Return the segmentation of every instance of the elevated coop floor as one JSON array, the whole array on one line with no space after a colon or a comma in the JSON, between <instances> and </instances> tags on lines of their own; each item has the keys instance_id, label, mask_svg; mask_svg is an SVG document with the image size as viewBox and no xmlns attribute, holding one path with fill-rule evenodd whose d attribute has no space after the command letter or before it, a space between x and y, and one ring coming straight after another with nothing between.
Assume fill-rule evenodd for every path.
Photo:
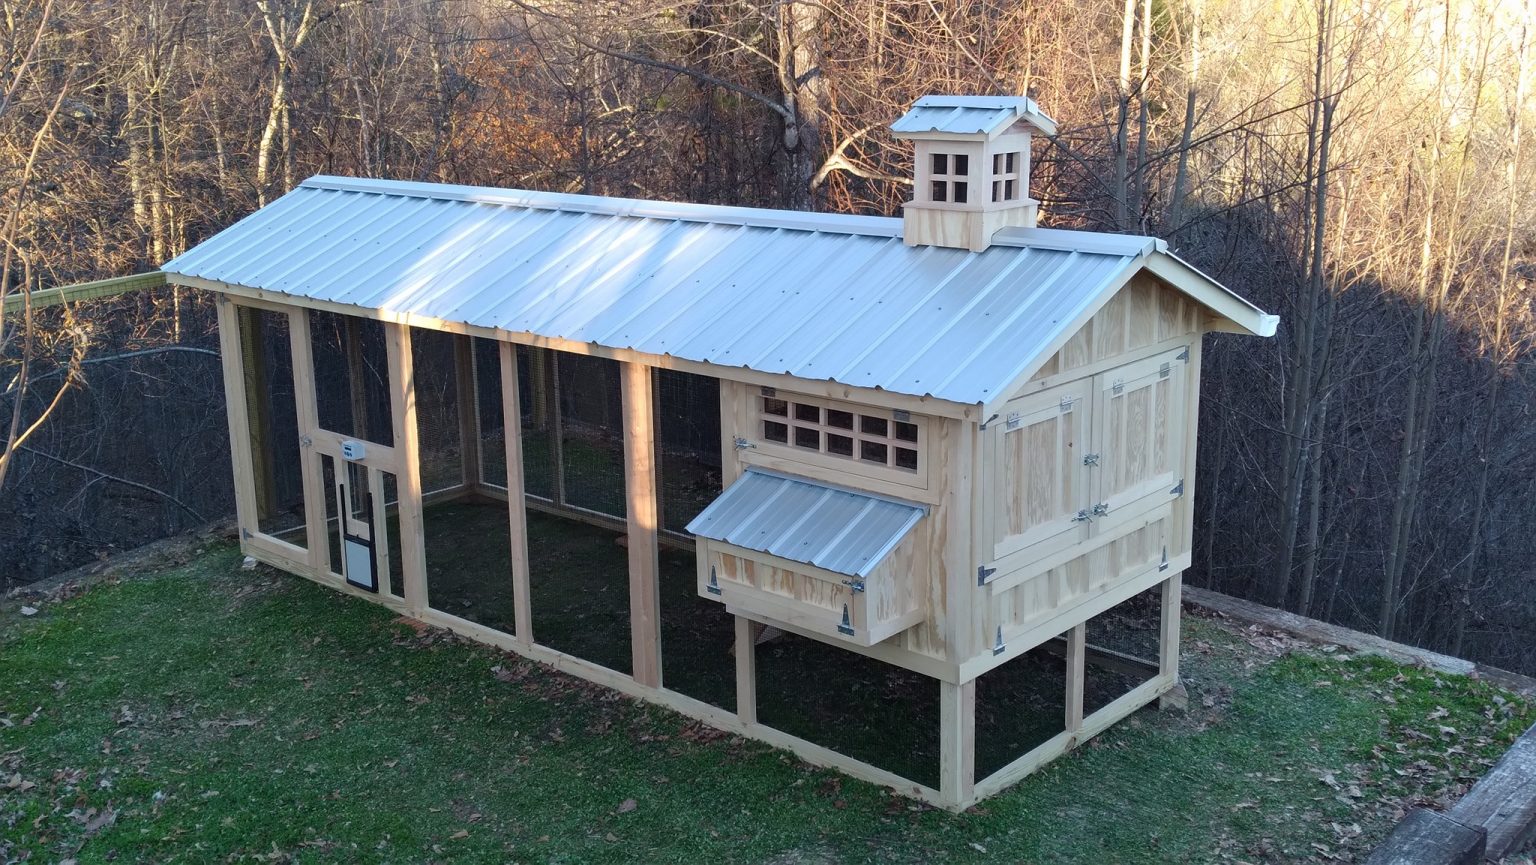
<instances>
[{"instance_id":1,"label":"elevated coop floor","mask_svg":"<svg viewBox=\"0 0 1536 865\"><path fill-rule=\"evenodd\" d=\"M936 680L802 636L771 633L756 649L758 722L929 787L938 786L940 721ZM619 532L583 521L534 510L527 513L533 636L537 644L620 673L629 672L631 647L626 552ZM470 496L427 506L424 511L429 607L510 635L516 621L507 543L508 509L503 501ZM722 605L697 597L694 553L676 546L661 549L659 574L663 687L730 713L736 710L735 622ZM1048 644L981 677L977 687L976 764L978 778L990 774L1063 732L1066 670L1059 645ZM1090 622L1089 641L1122 654L1157 663L1157 603L1135 599ZM1124 663L1112 667L1090 666L1085 681L1085 712L1098 710L1147 680L1150 675Z\"/></svg>"}]
</instances>

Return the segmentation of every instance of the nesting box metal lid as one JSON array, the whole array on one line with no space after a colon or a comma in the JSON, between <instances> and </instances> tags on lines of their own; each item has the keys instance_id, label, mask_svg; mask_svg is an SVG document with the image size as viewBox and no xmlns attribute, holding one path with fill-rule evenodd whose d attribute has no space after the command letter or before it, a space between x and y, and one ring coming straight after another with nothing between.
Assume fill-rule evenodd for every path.
<instances>
[{"instance_id":1,"label":"nesting box metal lid","mask_svg":"<svg viewBox=\"0 0 1536 865\"><path fill-rule=\"evenodd\" d=\"M925 505L848 489L751 467L686 527L694 535L854 577L867 577L927 513Z\"/></svg>"}]
</instances>

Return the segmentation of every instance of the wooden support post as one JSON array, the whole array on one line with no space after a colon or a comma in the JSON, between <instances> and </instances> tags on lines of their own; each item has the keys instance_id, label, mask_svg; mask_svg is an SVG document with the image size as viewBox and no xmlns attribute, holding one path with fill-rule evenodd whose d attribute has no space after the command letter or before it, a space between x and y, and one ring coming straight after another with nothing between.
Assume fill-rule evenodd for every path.
<instances>
[{"instance_id":1,"label":"wooden support post","mask_svg":"<svg viewBox=\"0 0 1536 865\"><path fill-rule=\"evenodd\" d=\"M458 420L463 485L467 491L475 491L481 485L481 441L477 383L473 349L473 337L461 334L453 334L457 416Z\"/></svg>"},{"instance_id":2,"label":"wooden support post","mask_svg":"<svg viewBox=\"0 0 1536 865\"><path fill-rule=\"evenodd\" d=\"M757 723L756 675L756 662L755 647L757 630L751 620L738 615L734 617L735 627L736 701L738 717L743 724L750 725Z\"/></svg>"},{"instance_id":3,"label":"wooden support post","mask_svg":"<svg viewBox=\"0 0 1536 865\"><path fill-rule=\"evenodd\" d=\"M273 455L272 430L267 398L269 386L264 349L266 335L262 310L255 309L242 310L231 303L236 325L230 329L238 334L236 359L243 384L241 392L244 405L245 433L251 465L251 480L256 509L249 527L252 532L258 532L261 518L275 515L278 508L272 459Z\"/></svg>"},{"instance_id":4,"label":"wooden support post","mask_svg":"<svg viewBox=\"0 0 1536 865\"><path fill-rule=\"evenodd\" d=\"M419 618L427 608L427 594L417 405L410 326L390 322L384 324L391 390L394 443L400 462L397 478L400 562L407 613Z\"/></svg>"},{"instance_id":5,"label":"wooden support post","mask_svg":"<svg viewBox=\"0 0 1536 865\"><path fill-rule=\"evenodd\" d=\"M1084 716L1084 701L1086 669L1086 623L1080 623L1067 632L1065 658L1066 663L1065 676L1065 730L1070 734L1075 734L1081 730Z\"/></svg>"},{"instance_id":6,"label":"wooden support post","mask_svg":"<svg viewBox=\"0 0 1536 865\"><path fill-rule=\"evenodd\" d=\"M217 298L217 309L221 362L224 383L237 520L242 541L246 536L259 530L258 500L253 466L251 434L246 393L241 340L244 335L238 307L224 294Z\"/></svg>"},{"instance_id":7,"label":"wooden support post","mask_svg":"<svg viewBox=\"0 0 1536 865\"><path fill-rule=\"evenodd\" d=\"M620 367L621 381L627 503L628 557L630 587L633 676L638 683L653 687L661 686L658 534L658 510L655 461L656 450L653 407L653 377L651 367L625 361Z\"/></svg>"},{"instance_id":8,"label":"wooden support post","mask_svg":"<svg viewBox=\"0 0 1536 865\"><path fill-rule=\"evenodd\" d=\"M551 463L552 480L551 491L552 502L558 509L566 506L566 490L564 465L563 418L559 380L559 361L555 351L544 349L530 349L533 353L542 355L544 359L543 370L547 408L546 424L543 428L547 430L549 459Z\"/></svg>"},{"instance_id":9,"label":"wooden support post","mask_svg":"<svg viewBox=\"0 0 1536 865\"><path fill-rule=\"evenodd\" d=\"M520 405L516 349L512 343L500 342L501 394L503 405L510 535L511 572L514 602L514 638L523 645L530 646L534 643L532 624L531 591L525 498Z\"/></svg>"},{"instance_id":10,"label":"wooden support post","mask_svg":"<svg viewBox=\"0 0 1536 865\"><path fill-rule=\"evenodd\" d=\"M1159 674L1168 679L1176 689L1160 697L1160 707L1182 709L1186 698L1184 689L1179 687L1181 634L1182 590L1182 571L1170 577L1162 584L1159 650Z\"/></svg>"},{"instance_id":11,"label":"wooden support post","mask_svg":"<svg viewBox=\"0 0 1536 865\"><path fill-rule=\"evenodd\" d=\"M975 764L975 679L958 685L940 680L940 793L945 806L958 809L968 806L974 798Z\"/></svg>"},{"instance_id":12,"label":"wooden support post","mask_svg":"<svg viewBox=\"0 0 1536 865\"><path fill-rule=\"evenodd\" d=\"M310 566L318 573L329 573L331 569L326 501L328 493L325 489L319 460L312 449L311 435L319 428L318 407L309 311L303 308L294 308L288 314L297 423L300 439L301 478L305 512Z\"/></svg>"}]
</instances>

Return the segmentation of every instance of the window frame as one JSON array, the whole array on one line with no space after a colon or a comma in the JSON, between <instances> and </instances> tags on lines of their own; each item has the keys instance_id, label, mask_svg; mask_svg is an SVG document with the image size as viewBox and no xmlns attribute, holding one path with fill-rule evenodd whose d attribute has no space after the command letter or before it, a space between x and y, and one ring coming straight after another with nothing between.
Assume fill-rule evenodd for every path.
<instances>
[{"instance_id":1,"label":"window frame","mask_svg":"<svg viewBox=\"0 0 1536 865\"><path fill-rule=\"evenodd\" d=\"M934 151L927 153L927 175L926 194L930 203L949 205L968 205L973 203L970 187L974 185L972 176L970 163L972 154L952 151ZM955 191L962 188L965 192L965 200L956 200ZM934 196L935 191L942 188L945 197ZM965 162L964 171L959 171L961 159ZM943 172L938 170L941 158L943 162Z\"/></svg>"},{"instance_id":2,"label":"window frame","mask_svg":"<svg viewBox=\"0 0 1536 865\"><path fill-rule=\"evenodd\" d=\"M850 475L895 483L899 485L927 489L931 459L930 418L902 410L839 401L817 396L764 387L751 390L752 440L757 448L773 458L811 465ZM886 448L884 462L860 458L869 446ZM816 433L815 448L796 442L801 430ZM832 436L847 440L848 453L831 449ZM913 461L912 467L901 466L899 451L905 451ZM817 409L814 421L802 415L801 407ZM830 413L846 414L848 426L834 421ZM771 402L783 405L783 414L770 410ZM780 425L782 429L771 437L769 425ZM884 434L875 430L883 423Z\"/></svg>"}]
</instances>

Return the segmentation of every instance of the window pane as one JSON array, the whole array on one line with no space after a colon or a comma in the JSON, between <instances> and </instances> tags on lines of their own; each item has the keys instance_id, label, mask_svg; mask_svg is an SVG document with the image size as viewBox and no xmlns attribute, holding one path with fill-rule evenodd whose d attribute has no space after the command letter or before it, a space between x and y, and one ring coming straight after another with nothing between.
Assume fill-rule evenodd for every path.
<instances>
[{"instance_id":1,"label":"window pane","mask_svg":"<svg viewBox=\"0 0 1536 865\"><path fill-rule=\"evenodd\" d=\"M773 398L764 398L763 403L763 410L765 414L780 416L788 416L788 403L784 400Z\"/></svg>"},{"instance_id":2,"label":"window pane","mask_svg":"<svg viewBox=\"0 0 1536 865\"><path fill-rule=\"evenodd\" d=\"M820 406L797 403L795 405L795 419L815 423L820 423Z\"/></svg>"},{"instance_id":3,"label":"window pane","mask_svg":"<svg viewBox=\"0 0 1536 865\"><path fill-rule=\"evenodd\" d=\"M937 202L942 202L947 200L947 183L944 181L933 181L931 185L931 200Z\"/></svg>"},{"instance_id":4,"label":"window pane","mask_svg":"<svg viewBox=\"0 0 1536 865\"><path fill-rule=\"evenodd\" d=\"M900 468L916 471L918 464L917 451L899 447L895 449L895 464Z\"/></svg>"},{"instance_id":5,"label":"window pane","mask_svg":"<svg viewBox=\"0 0 1536 865\"><path fill-rule=\"evenodd\" d=\"M795 445L799 447L818 450L820 449L820 435L819 431L809 428L796 426L795 429Z\"/></svg>"},{"instance_id":6,"label":"window pane","mask_svg":"<svg viewBox=\"0 0 1536 865\"><path fill-rule=\"evenodd\" d=\"M1013 200L1017 197L1016 192L1016 181L1011 179L1005 182L1005 200Z\"/></svg>"},{"instance_id":7,"label":"window pane","mask_svg":"<svg viewBox=\"0 0 1536 865\"><path fill-rule=\"evenodd\" d=\"M1002 200L1001 194L1002 186L1001 182L995 180L992 184L991 199L994 203Z\"/></svg>"},{"instance_id":8,"label":"window pane","mask_svg":"<svg viewBox=\"0 0 1536 865\"><path fill-rule=\"evenodd\" d=\"M1012 174L1016 169L1016 159L1019 153L1015 152L1006 153L1006 166L1005 171Z\"/></svg>"},{"instance_id":9,"label":"window pane","mask_svg":"<svg viewBox=\"0 0 1536 865\"><path fill-rule=\"evenodd\" d=\"M878 463L883 465L887 463L887 452L889 448L884 444L868 441L860 441L860 456L862 460Z\"/></svg>"},{"instance_id":10,"label":"window pane","mask_svg":"<svg viewBox=\"0 0 1536 865\"><path fill-rule=\"evenodd\" d=\"M999 174L1003 172L1003 154L994 154L992 162L992 170L994 174Z\"/></svg>"},{"instance_id":11,"label":"window pane","mask_svg":"<svg viewBox=\"0 0 1536 865\"><path fill-rule=\"evenodd\" d=\"M853 415L851 412L828 408L827 412L826 423L829 426L844 429L852 430L854 428Z\"/></svg>"},{"instance_id":12,"label":"window pane","mask_svg":"<svg viewBox=\"0 0 1536 865\"><path fill-rule=\"evenodd\" d=\"M903 441L914 442L918 441L917 430L917 426L911 423L896 421L894 425L895 430L894 437Z\"/></svg>"},{"instance_id":13,"label":"window pane","mask_svg":"<svg viewBox=\"0 0 1536 865\"><path fill-rule=\"evenodd\" d=\"M854 452L853 439L847 436L829 433L827 436L827 452L835 455L851 457Z\"/></svg>"},{"instance_id":14,"label":"window pane","mask_svg":"<svg viewBox=\"0 0 1536 865\"><path fill-rule=\"evenodd\" d=\"M957 176L968 175L968 155L958 154L954 156L954 169L953 174Z\"/></svg>"},{"instance_id":15,"label":"window pane","mask_svg":"<svg viewBox=\"0 0 1536 865\"><path fill-rule=\"evenodd\" d=\"M773 421L764 421L764 438L769 441L783 443L787 443L788 439L788 428L786 424Z\"/></svg>"},{"instance_id":16,"label":"window pane","mask_svg":"<svg viewBox=\"0 0 1536 865\"><path fill-rule=\"evenodd\" d=\"M932 154L932 173L938 175L944 175L948 174L948 154Z\"/></svg>"},{"instance_id":17,"label":"window pane","mask_svg":"<svg viewBox=\"0 0 1536 865\"><path fill-rule=\"evenodd\" d=\"M861 423L860 428L864 434L884 437L888 435L888 423L886 419L872 416L860 416Z\"/></svg>"},{"instance_id":18,"label":"window pane","mask_svg":"<svg viewBox=\"0 0 1536 865\"><path fill-rule=\"evenodd\" d=\"M953 185L953 200L957 203L966 203L968 199L967 186L966 182L955 182Z\"/></svg>"}]
</instances>

